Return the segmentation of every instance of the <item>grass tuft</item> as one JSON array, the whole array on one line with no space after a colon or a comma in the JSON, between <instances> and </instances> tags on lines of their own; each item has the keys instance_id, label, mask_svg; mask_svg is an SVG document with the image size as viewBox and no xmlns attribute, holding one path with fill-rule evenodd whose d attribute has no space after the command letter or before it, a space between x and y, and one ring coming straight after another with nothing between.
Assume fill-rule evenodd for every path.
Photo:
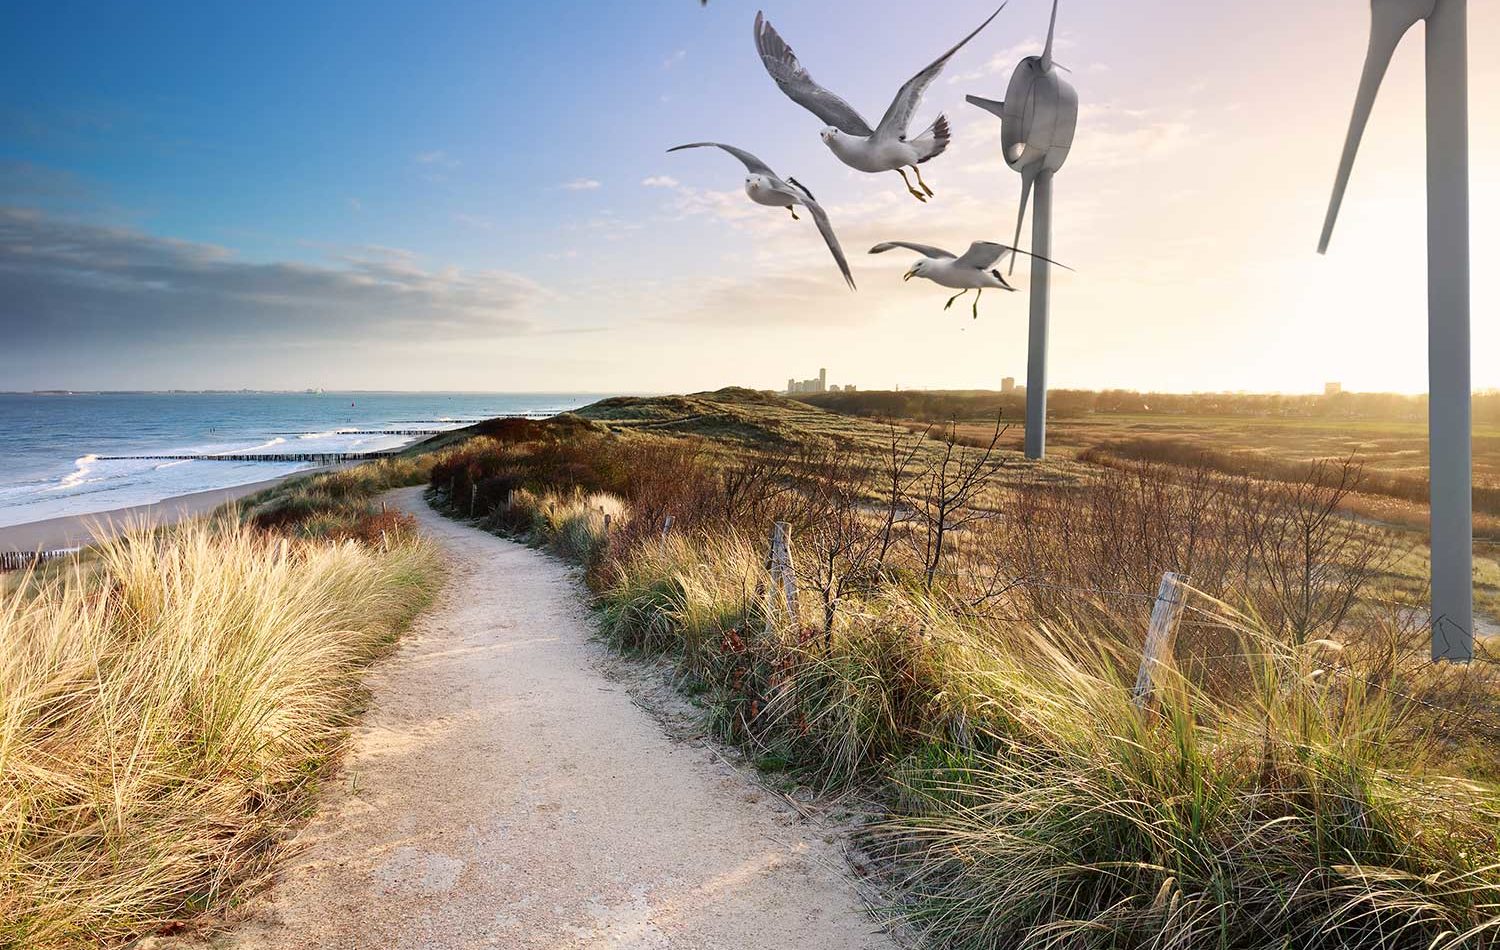
<instances>
[{"instance_id":1,"label":"grass tuft","mask_svg":"<svg viewBox=\"0 0 1500 950\"><path fill-rule=\"evenodd\" d=\"M433 549L410 537L382 546L304 541L197 521L160 534L134 533L99 549L97 559L27 579L0 597L0 840L0 947L71 948L120 942L240 899L267 870L285 831L303 817L319 776L341 748L342 731L361 704L360 672L387 648L434 587L438 567Z\"/></svg>"}]
</instances>

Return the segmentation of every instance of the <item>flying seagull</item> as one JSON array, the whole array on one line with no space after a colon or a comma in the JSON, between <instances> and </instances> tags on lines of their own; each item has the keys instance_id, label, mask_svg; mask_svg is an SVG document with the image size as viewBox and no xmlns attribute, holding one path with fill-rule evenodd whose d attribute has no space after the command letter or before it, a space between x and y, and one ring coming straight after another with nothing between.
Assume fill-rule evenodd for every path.
<instances>
[{"instance_id":1,"label":"flying seagull","mask_svg":"<svg viewBox=\"0 0 1500 950\"><path fill-rule=\"evenodd\" d=\"M820 133L825 144L845 165L870 174L899 171L911 195L924 202L934 194L923 180L919 166L946 151L951 135L947 117L940 114L930 127L915 139L908 139L908 128L925 92L952 57L992 21L1006 5L1002 4L980 27L904 84L875 129L844 99L815 83L789 46L760 12L756 15L755 36L757 49L768 72L786 95L828 124ZM922 191L912 186L904 168L912 167Z\"/></svg>"},{"instance_id":2,"label":"flying seagull","mask_svg":"<svg viewBox=\"0 0 1500 950\"><path fill-rule=\"evenodd\" d=\"M734 146L713 142L699 142L674 147L667 151L672 152L693 148L714 147L722 149L742 161L748 173L745 182L745 193L757 204L788 209L794 220L799 220L795 210L796 205L803 205L812 217L850 288L857 289L849 265L826 213L809 190L794 178L782 178L756 156Z\"/></svg>"},{"instance_id":3,"label":"flying seagull","mask_svg":"<svg viewBox=\"0 0 1500 950\"><path fill-rule=\"evenodd\" d=\"M876 255L898 248L911 250L923 256L904 276L904 280L921 277L945 287L962 290L947 301L944 310L950 309L956 301L972 290L978 291L973 303L973 315L977 320L979 300L984 289L1002 289L1013 292L1017 289L1009 284L995 265L1007 254L1031 254L1003 244L985 241L973 243L961 257L941 248L903 241L879 243L868 252ZM1047 258L1038 258L1048 263L1067 267Z\"/></svg>"}]
</instances>

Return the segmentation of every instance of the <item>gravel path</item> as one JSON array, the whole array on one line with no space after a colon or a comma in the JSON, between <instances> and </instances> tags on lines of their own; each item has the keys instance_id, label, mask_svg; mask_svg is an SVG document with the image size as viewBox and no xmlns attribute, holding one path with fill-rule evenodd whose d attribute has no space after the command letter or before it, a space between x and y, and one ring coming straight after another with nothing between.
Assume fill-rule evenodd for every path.
<instances>
[{"instance_id":1,"label":"gravel path","mask_svg":"<svg viewBox=\"0 0 1500 950\"><path fill-rule=\"evenodd\" d=\"M732 950L833 950L894 947L863 912L840 848L775 797L716 759L706 746L675 741L604 669L577 583L564 566L541 554L445 519L429 510L416 488L391 494L443 546L453 565L450 584L393 657L371 674L374 704L357 731L338 787L329 791L277 884L218 945L251 948L612 948Z\"/></svg>"}]
</instances>

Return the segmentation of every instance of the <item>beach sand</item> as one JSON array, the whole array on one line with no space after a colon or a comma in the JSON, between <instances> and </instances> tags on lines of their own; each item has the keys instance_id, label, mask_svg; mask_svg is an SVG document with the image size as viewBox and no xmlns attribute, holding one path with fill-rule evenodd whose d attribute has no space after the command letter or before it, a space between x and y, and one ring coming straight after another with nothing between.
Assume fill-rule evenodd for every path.
<instances>
[{"instance_id":1,"label":"beach sand","mask_svg":"<svg viewBox=\"0 0 1500 950\"><path fill-rule=\"evenodd\" d=\"M71 548L110 538L133 526L145 524L162 526L210 512L219 506L274 486L289 479L313 474L324 469L310 469L279 477L243 485L181 495L155 503L87 514L60 517L11 526L0 526L0 552L50 550Z\"/></svg>"}]
</instances>

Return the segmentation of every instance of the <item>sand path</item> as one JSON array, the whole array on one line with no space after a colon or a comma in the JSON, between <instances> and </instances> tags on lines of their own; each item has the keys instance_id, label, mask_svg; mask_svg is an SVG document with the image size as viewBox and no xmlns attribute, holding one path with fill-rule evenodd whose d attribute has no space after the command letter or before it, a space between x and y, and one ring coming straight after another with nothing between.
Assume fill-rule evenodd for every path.
<instances>
[{"instance_id":1,"label":"sand path","mask_svg":"<svg viewBox=\"0 0 1500 950\"><path fill-rule=\"evenodd\" d=\"M425 505L417 488L391 494L445 550L453 565L450 583L394 656L372 673L373 706L358 729L338 788L330 789L277 884L219 944L247 948L701 948L705 950L832 950L893 947L863 911L840 848L779 800L719 761L705 746L672 740L660 723L633 702L623 683L607 675L576 580L565 567L547 556L442 518Z\"/></svg>"}]
</instances>

